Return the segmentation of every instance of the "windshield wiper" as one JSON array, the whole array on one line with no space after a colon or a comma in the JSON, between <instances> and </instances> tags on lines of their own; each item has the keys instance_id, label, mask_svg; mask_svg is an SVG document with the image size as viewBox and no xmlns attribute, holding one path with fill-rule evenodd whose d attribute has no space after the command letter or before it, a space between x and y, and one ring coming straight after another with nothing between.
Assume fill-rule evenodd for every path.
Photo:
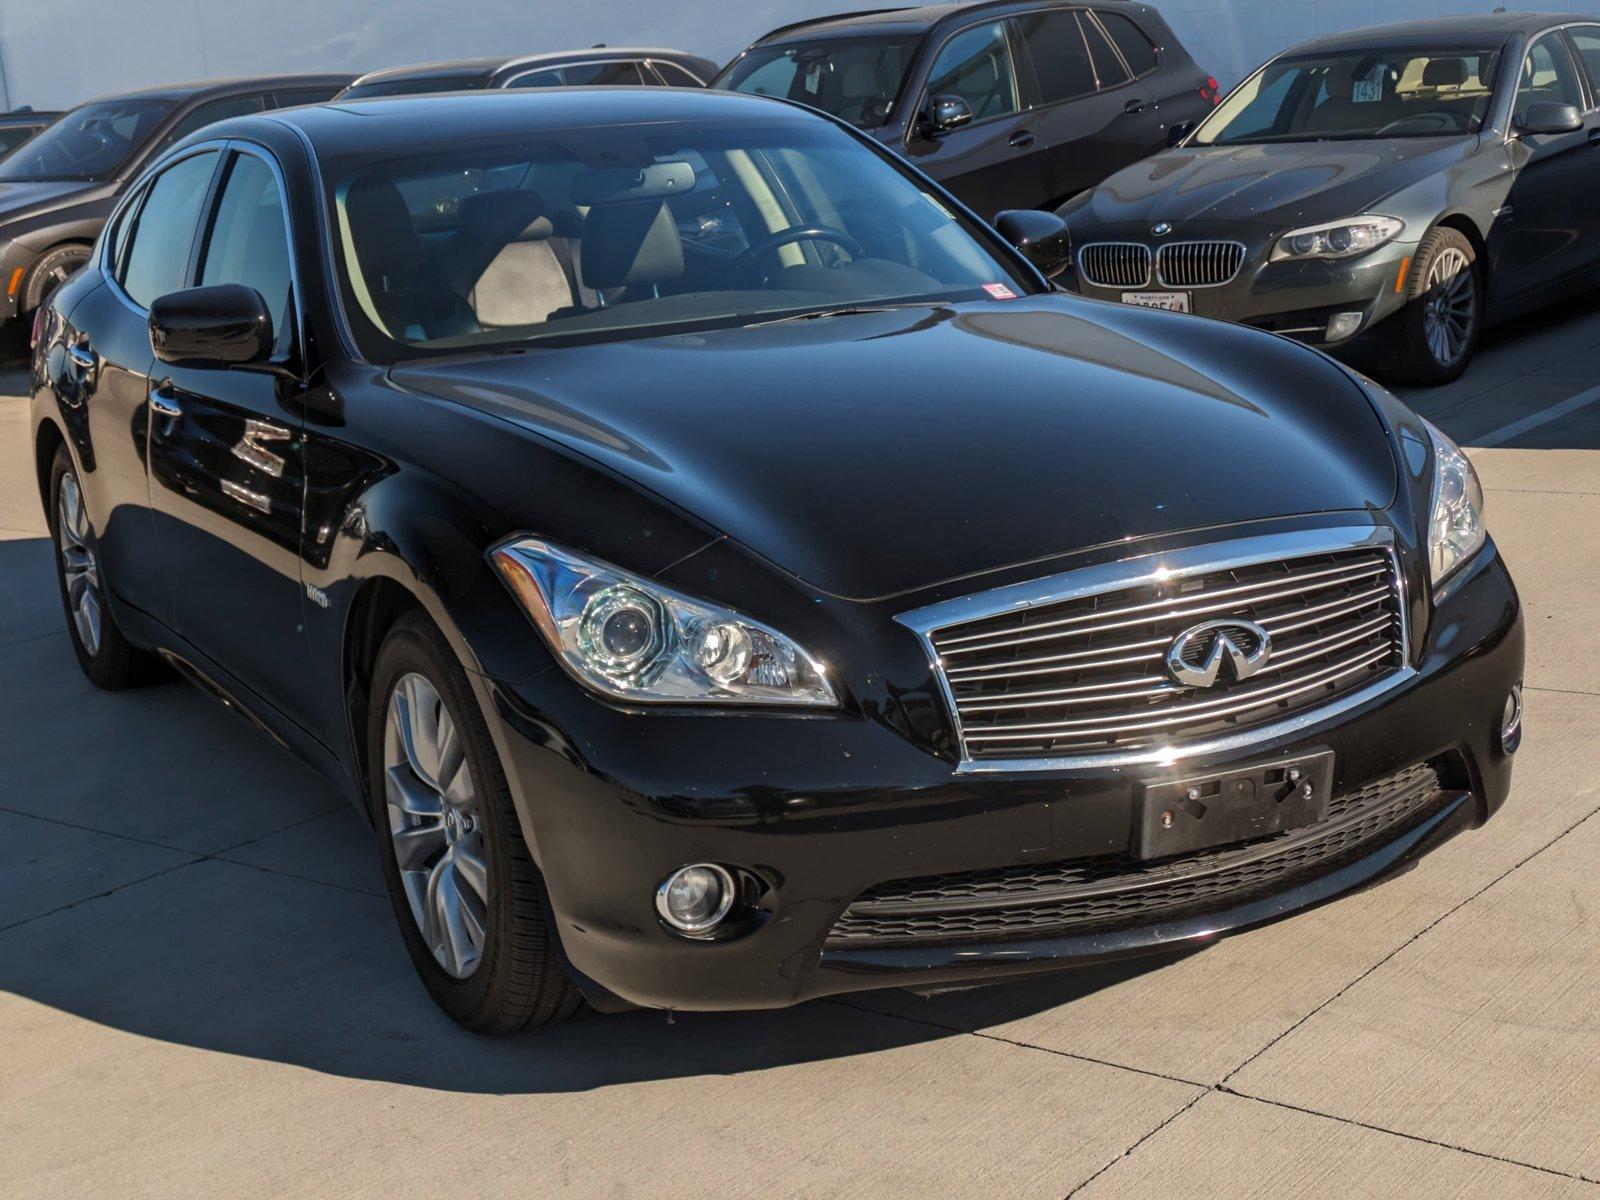
<instances>
[{"instance_id":1,"label":"windshield wiper","mask_svg":"<svg viewBox=\"0 0 1600 1200\"><path fill-rule=\"evenodd\" d=\"M804 311L753 321L746 324L745 328L774 324L804 321L843 316L868 315L894 311L901 308L917 306L904 304L886 304L884 305L857 305L826 309Z\"/></svg>"}]
</instances>

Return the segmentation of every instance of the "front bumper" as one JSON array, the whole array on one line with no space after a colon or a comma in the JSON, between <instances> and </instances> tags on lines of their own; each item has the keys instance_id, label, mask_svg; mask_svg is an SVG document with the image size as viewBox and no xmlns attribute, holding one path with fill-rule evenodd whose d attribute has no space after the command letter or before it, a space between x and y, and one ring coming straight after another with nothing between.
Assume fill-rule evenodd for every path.
<instances>
[{"instance_id":1,"label":"front bumper","mask_svg":"<svg viewBox=\"0 0 1600 1200\"><path fill-rule=\"evenodd\" d=\"M820 996L882 986L929 988L993 981L1076 963L1201 944L1221 934L1282 917L1401 871L1455 832L1481 824L1505 801L1512 765L1498 744L1499 718L1508 690L1523 677L1523 628L1515 588L1491 543L1451 586L1414 653L1415 677L1364 706L1284 738L1166 768L1118 768L967 776L871 717L766 713L632 713L592 700L561 673L548 671L517 687L486 684L491 722L569 965L597 1004L709 1010L777 1007ZM1332 749L1336 796L1422 763L1435 765L1447 790L1429 810L1338 857L1261 887L1220 894L1171 916L1159 912L1091 933L1048 937L956 938L886 946L844 944L829 937L852 900L886 881L1127 853L1130 848L1136 787L1149 779L1191 776ZM765 888L756 910L726 939L692 943L668 933L654 913L653 893L660 880L682 864L708 861L743 868Z\"/></svg>"},{"instance_id":2,"label":"front bumper","mask_svg":"<svg viewBox=\"0 0 1600 1200\"><path fill-rule=\"evenodd\" d=\"M1153 239L1145 226L1133 231L1099 230L1074 236L1074 242L1141 242L1155 252L1163 241L1227 240L1241 242L1246 248L1244 265L1232 280L1220 286L1186 288L1152 279L1144 288L1096 287L1075 270L1066 282L1087 297L1115 301L1134 291L1187 291L1192 313L1281 333L1331 353L1353 351L1371 344L1379 326L1405 306L1405 275L1417 247L1416 241L1395 240L1366 255L1347 260L1269 261L1270 250L1277 240L1276 231L1236 226L1184 225L1167 238ZM1361 324L1351 332L1333 339L1327 337L1328 320L1334 313L1362 313Z\"/></svg>"}]
</instances>

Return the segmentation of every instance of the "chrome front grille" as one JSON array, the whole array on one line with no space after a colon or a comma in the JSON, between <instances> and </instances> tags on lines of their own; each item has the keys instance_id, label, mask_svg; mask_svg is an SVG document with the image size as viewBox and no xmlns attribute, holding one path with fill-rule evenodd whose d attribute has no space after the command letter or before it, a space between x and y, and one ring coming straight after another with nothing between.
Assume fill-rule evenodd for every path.
<instances>
[{"instance_id":1,"label":"chrome front grille","mask_svg":"<svg viewBox=\"0 0 1600 1200\"><path fill-rule=\"evenodd\" d=\"M1162 245L1156 255L1156 275L1159 282L1167 287L1192 288L1220 286L1235 278L1243 265L1246 249L1241 243L1232 241L1187 241Z\"/></svg>"},{"instance_id":2,"label":"chrome front grille","mask_svg":"<svg viewBox=\"0 0 1600 1200\"><path fill-rule=\"evenodd\" d=\"M1090 283L1101 287L1137 288L1146 286L1150 282L1151 266L1151 251L1147 246L1136 243L1091 243L1081 247L1078 258L1080 274Z\"/></svg>"},{"instance_id":3,"label":"chrome front grille","mask_svg":"<svg viewBox=\"0 0 1600 1200\"><path fill-rule=\"evenodd\" d=\"M1392 678L1406 668L1403 588L1387 536L1337 530L1293 539L1293 556L1229 553L1242 547L1270 550L1279 539L1266 538L1075 573L1026 589L1014 588L902 617L926 639L953 712L967 769L1004 769L1157 759L1193 747L1269 735L1275 727ZM1270 656L1246 679L1225 668L1209 687L1180 683L1168 665L1168 653L1181 635L1202 623L1219 620L1251 622L1270 635Z\"/></svg>"}]
</instances>

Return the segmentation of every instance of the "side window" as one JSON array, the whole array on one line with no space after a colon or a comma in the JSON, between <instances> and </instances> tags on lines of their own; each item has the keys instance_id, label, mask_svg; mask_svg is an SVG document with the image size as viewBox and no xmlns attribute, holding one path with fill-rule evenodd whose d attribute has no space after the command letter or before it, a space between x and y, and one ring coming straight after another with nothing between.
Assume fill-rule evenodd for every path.
<instances>
[{"instance_id":1,"label":"side window","mask_svg":"<svg viewBox=\"0 0 1600 1200\"><path fill-rule=\"evenodd\" d=\"M637 62L623 61L579 65L566 68L565 74L568 85L577 86L614 86L618 85L641 86L645 81Z\"/></svg>"},{"instance_id":2,"label":"side window","mask_svg":"<svg viewBox=\"0 0 1600 1200\"><path fill-rule=\"evenodd\" d=\"M1592 92L1600 89L1600 26L1580 26L1567 31L1589 77Z\"/></svg>"},{"instance_id":3,"label":"side window","mask_svg":"<svg viewBox=\"0 0 1600 1200\"><path fill-rule=\"evenodd\" d=\"M705 84L686 69L673 62L662 60L652 60L651 65L664 82L670 86L701 87Z\"/></svg>"},{"instance_id":4,"label":"side window","mask_svg":"<svg viewBox=\"0 0 1600 1200\"><path fill-rule=\"evenodd\" d=\"M105 245L105 265L107 272L120 281L123 255L127 241L126 232L132 228L142 204L146 189L141 189L129 200L101 235Z\"/></svg>"},{"instance_id":5,"label":"side window","mask_svg":"<svg viewBox=\"0 0 1600 1200\"><path fill-rule=\"evenodd\" d=\"M1136 78L1156 69L1158 63L1158 55L1154 45L1141 28L1125 14L1095 10L1095 16L1117 46Z\"/></svg>"},{"instance_id":6,"label":"side window","mask_svg":"<svg viewBox=\"0 0 1600 1200\"><path fill-rule=\"evenodd\" d=\"M1573 105L1581 111L1584 107L1582 92L1576 68L1559 31L1542 35L1530 48L1524 62L1520 84L1515 104L1514 119L1519 123L1524 122L1530 105L1542 102Z\"/></svg>"},{"instance_id":7,"label":"side window","mask_svg":"<svg viewBox=\"0 0 1600 1200\"><path fill-rule=\"evenodd\" d=\"M285 108L320 103L328 100L340 89L323 87L316 89L301 89L274 93L272 97L273 108Z\"/></svg>"},{"instance_id":8,"label":"side window","mask_svg":"<svg viewBox=\"0 0 1600 1200\"><path fill-rule=\"evenodd\" d=\"M209 101L198 106L182 117L165 138L164 144L172 144L191 133L217 121L232 117L264 111L265 105L265 96L261 94L227 97Z\"/></svg>"},{"instance_id":9,"label":"side window","mask_svg":"<svg viewBox=\"0 0 1600 1200\"><path fill-rule=\"evenodd\" d=\"M254 288L262 296L273 319L273 328L279 350L289 345L292 294L289 244L283 199L275 177L269 166L253 154L237 153L232 159L201 254L199 285L238 284Z\"/></svg>"},{"instance_id":10,"label":"side window","mask_svg":"<svg viewBox=\"0 0 1600 1200\"><path fill-rule=\"evenodd\" d=\"M1018 20L1023 42L1032 61L1041 103L1047 104L1094 92L1096 84L1087 44L1078 24L1077 14L1069 9L1026 15Z\"/></svg>"},{"instance_id":11,"label":"side window","mask_svg":"<svg viewBox=\"0 0 1600 1200\"><path fill-rule=\"evenodd\" d=\"M147 189L144 200L132 222L127 224L128 243L118 281L132 301L146 308L158 297L188 286L187 269L196 226L217 160L216 151L208 151L185 158L163 171Z\"/></svg>"},{"instance_id":12,"label":"side window","mask_svg":"<svg viewBox=\"0 0 1600 1200\"><path fill-rule=\"evenodd\" d=\"M1092 18L1088 12L1079 12L1079 19L1085 40L1089 47L1098 85L1102 90L1116 87L1130 81L1131 76L1105 34Z\"/></svg>"},{"instance_id":13,"label":"side window","mask_svg":"<svg viewBox=\"0 0 1600 1200\"><path fill-rule=\"evenodd\" d=\"M512 88L561 87L564 82L561 71L557 69L547 69L527 73L514 77L504 86Z\"/></svg>"},{"instance_id":14,"label":"side window","mask_svg":"<svg viewBox=\"0 0 1600 1200\"><path fill-rule=\"evenodd\" d=\"M940 51L931 69L925 91L928 98L947 95L958 96L967 101L976 121L1017 112L1020 107L1014 68L1003 22L994 22L960 32L950 39Z\"/></svg>"}]
</instances>

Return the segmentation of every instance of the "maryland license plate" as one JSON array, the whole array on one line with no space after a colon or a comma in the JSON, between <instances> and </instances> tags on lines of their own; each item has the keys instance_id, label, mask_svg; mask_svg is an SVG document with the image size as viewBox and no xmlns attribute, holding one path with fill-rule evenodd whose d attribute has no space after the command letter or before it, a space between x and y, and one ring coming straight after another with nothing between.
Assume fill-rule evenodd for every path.
<instances>
[{"instance_id":1,"label":"maryland license plate","mask_svg":"<svg viewBox=\"0 0 1600 1200\"><path fill-rule=\"evenodd\" d=\"M1120 296L1123 303L1171 311L1187 313L1191 312L1189 292L1144 291L1125 292Z\"/></svg>"}]
</instances>

